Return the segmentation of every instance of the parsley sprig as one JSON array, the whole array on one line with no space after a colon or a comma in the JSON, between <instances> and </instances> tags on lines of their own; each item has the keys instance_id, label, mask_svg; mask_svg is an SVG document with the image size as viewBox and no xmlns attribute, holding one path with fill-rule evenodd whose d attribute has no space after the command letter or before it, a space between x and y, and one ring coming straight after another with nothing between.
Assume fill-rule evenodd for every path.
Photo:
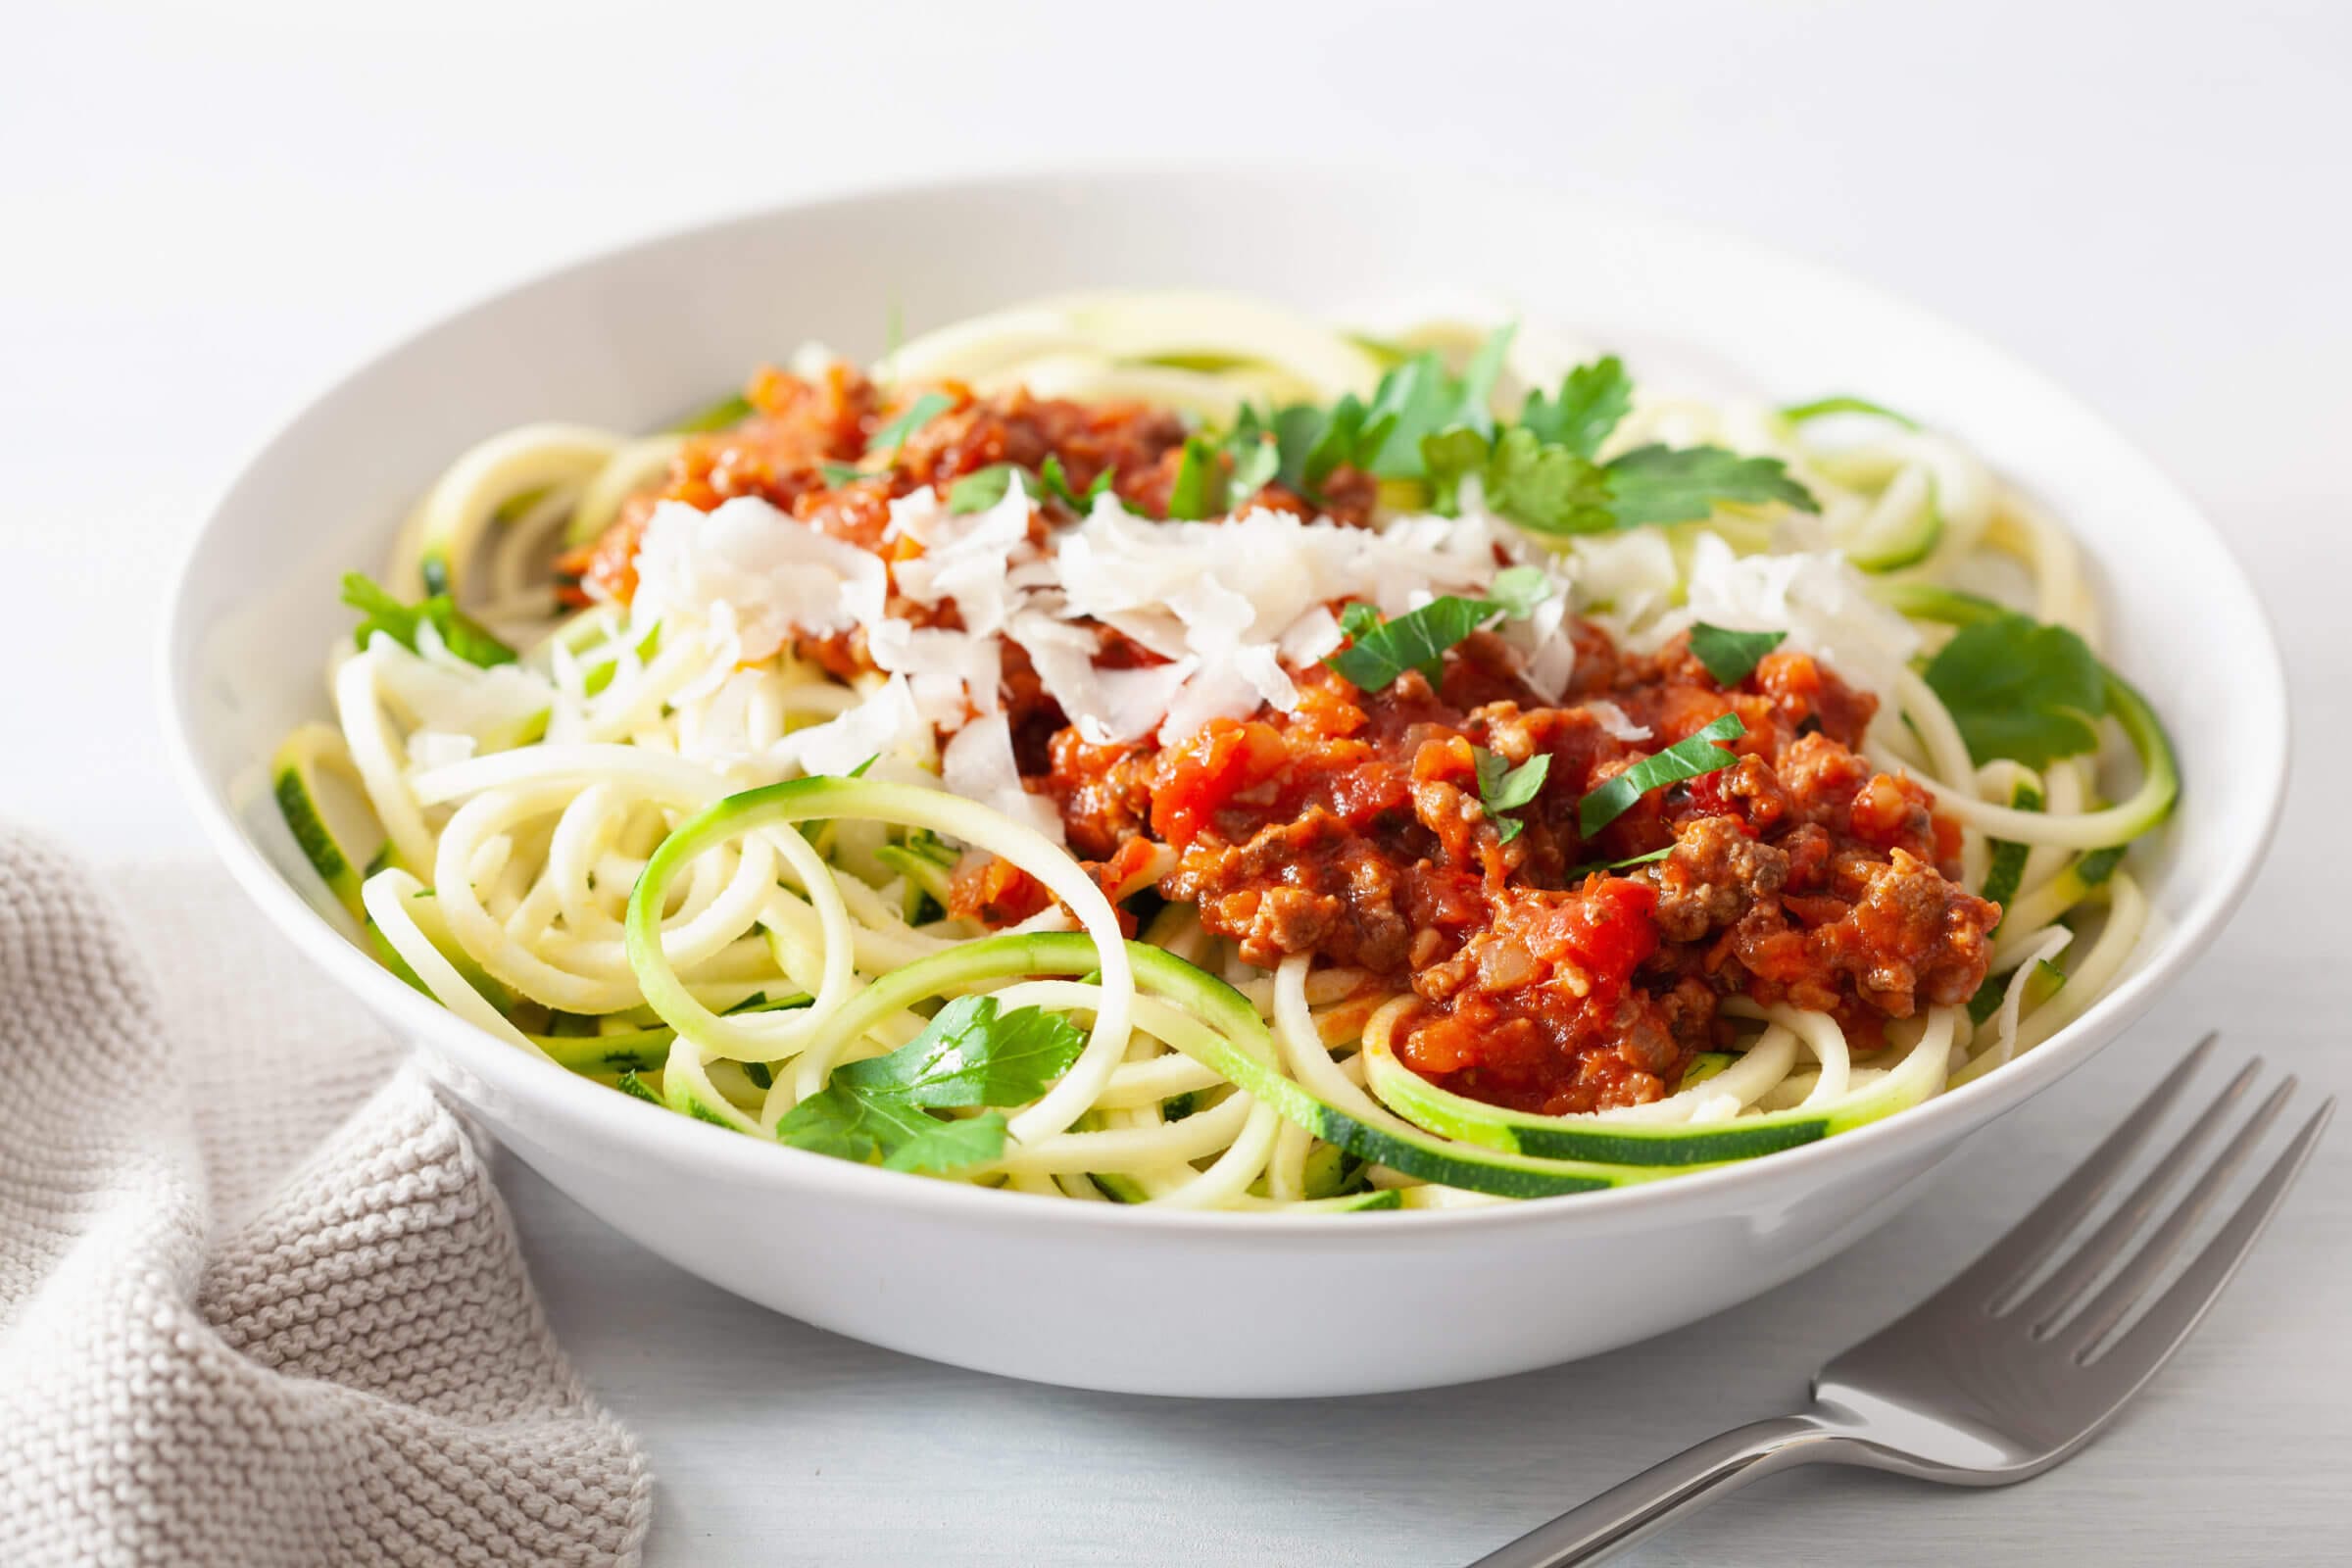
<instances>
[{"instance_id":1,"label":"parsley sprig","mask_svg":"<svg viewBox=\"0 0 2352 1568\"><path fill-rule=\"evenodd\" d=\"M2075 631L2020 614L2006 613L1963 627L1930 662L1923 676L1952 715L1972 757L1979 763L2006 757L2037 770L2057 759L2098 749L2097 721L2107 711L2106 679L2097 659Z\"/></svg>"},{"instance_id":2,"label":"parsley sprig","mask_svg":"<svg viewBox=\"0 0 2352 1568\"><path fill-rule=\"evenodd\" d=\"M1003 463L992 465L957 479L947 492L948 512L956 515L988 510L1002 501L1016 474L1023 480L1024 490L1034 497L1056 500L1082 515L1090 510L1096 498L1109 489L1116 472L1107 466L1082 494L1074 489L1057 456L1048 455L1035 474L1018 464Z\"/></svg>"},{"instance_id":3,"label":"parsley sprig","mask_svg":"<svg viewBox=\"0 0 2352 1568\"><path fill-rule=\"evenodd\" d=\"M1330 667L1363 691L1383 690L1407 670L1419 670L1434 683L1441 677L1443 654L1499 616L1525 617L1555 591L1541 567L1519 564L1497 572L1485 599L1442 596L1395 619L1384 619L1374 607L1360 603L1348 605L1340 622L1351 644L1324 661Z\"/></svg>"},{"instance_id":4,"label":"parsley sprig","mask_svg":"<svg viewBox=\"0 0 2352 1568\"><path fill-rule=\"evenodd\" d=\"M933 1116L931 1110L1016 1105L1034 1100L1064 1073L1084 1048L1085 1037L1065 1019L1031 1006L1001 1013L995 998L978 995L951 1001L908 1045L882 1056L838 1066L824 1090L794 1106L777 1124L777 1138L796 1147L860 1162L879 1158L887 1169L943 1172L985 1163L1003 1155L1006 1121L995 1108L956 1120Z\"/></svg>"},{"instance_id":5,"label":"parsley sprig","mask_svg":"<svg viewBox=\"0 0 2352 1568\"><path fill-rule=\"evenodd\" d=\"M1740 456L1722 448L1644 445L1600 463L1598 451L1632 407L1632 382L1614 355L1569 370L1556 392L1531 391L1515 423L1499 425L1490 408L1514 328L1505 325L1491 336L1457 376L1433 352L1410 357L1384 374L1368 401L1348 395L1325 410L1299 404L1266 415L1245 408L1224 449L1248 457L1250 487L1234 486L1237 500L1265 481L1262 446L1274 447L1271 477L1311 500L1343 464L1383 479L1423 483L1440 512L1458 510L1465 481L1475 478L1488 508L1527 529L1561 535L1588 534L1706 518L1718 505L1784 504L1809 513L1819 506L1777 459Z\"/></svg>"},{"instance_id":6,"label":"parsley sprig","mask_svg":"<svg viewBox=\"0 0 2352 1568\"><path fill-rule=\"evenodd\" d=\"M868 443L868 451L896 454L913 434L955 406L954 397L935 391L923 393L896 416L874 432Z\"/></svg>"}]
</instances>

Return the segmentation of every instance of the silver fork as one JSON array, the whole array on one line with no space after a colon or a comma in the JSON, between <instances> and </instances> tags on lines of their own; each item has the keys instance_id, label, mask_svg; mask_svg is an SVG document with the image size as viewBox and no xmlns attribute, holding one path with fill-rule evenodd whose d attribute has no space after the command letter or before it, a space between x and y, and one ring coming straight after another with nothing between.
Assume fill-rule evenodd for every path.
<instances>
[{"instance_id":1,"label":"silver fork","mask_svg":"<svg viewBox=\"0 0 2352 1568\"><path fill-rule=\"evenodd\" d=\"M2265 1099L2138 1250L2123 1254L2164 1196L2248 1094L2261 1068L2259 1056L2245 1065L2106 1221L2037 1283L2033 1276L2098 1203L2176 1102L2215 1043L2207 1035L2071 1177L1954 1280L1906 1316L1832 1360L1814 1379L1812 1403L1797 1414L1751 1423L1687 1449L1482 1558L1471 1568L1556 1568L1591 1562L1651 1535L1674 1519L1764 1475L1813 1461L1863 1465L1946 1484L1993 1487L2032 1478L2079 1451L2157 1371L2196 1326L2265 1229L2321 1136L2334 1105L2326 1098L2228 1220L2135 1322L2120 1328L2295 1093L2291 1075Z\"/></svg>"}]
</instances>

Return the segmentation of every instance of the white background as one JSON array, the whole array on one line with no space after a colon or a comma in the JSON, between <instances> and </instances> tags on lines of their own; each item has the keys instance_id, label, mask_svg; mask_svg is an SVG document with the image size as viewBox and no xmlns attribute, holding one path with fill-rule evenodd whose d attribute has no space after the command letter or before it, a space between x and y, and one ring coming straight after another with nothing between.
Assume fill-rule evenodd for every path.
<instances>
[{"instance_id":1,"label":"white background","mask_svg":"<svg viewBox=\"0 0 2352 1568\"><path fill-rule=\"evenodd\" d=\"M1792 1398L1819 1358L1922 1294L2045 1188L2138 1086L2208 1023L2343 1090L2346 691L2347 446L2352 440L2352 8L2338 4L1433 5L560 5L54 6L7 0L0 125L0 808L111 857L193 849L194 825L171 797L150 700L150 643L172 565L211 496L276 422L354 361L458 303L577 253L684 220L871 180L1053 162L1315 155L1494 170L1743 230L1875 278L1984 332L2080 390L2209 505L2275 610L2296 692L2299 761L2279 852L2218 952L2126 1044L1980 1143L1960 1181L1844 1258L1749 1307L1606 1361L1446 1394L1262 1407L1066 1395L926 1366L760 1314L636 1252L519 1171L508 1183L554 1315L595 1388L646 1436L662 1480L653 1563L1444 1563L1463 1560L1656 1454ZM1870 1476L1801 1475L1759 1487L1636 1554L1647 1563L2260 1562L2352 1561L2341 1485L2352 1470L2352 1153L2341 1128L2241 1283L2163 1381L2087 1455L2023 1490L1960 1495ZM1384 1321L1378 1301L1311 1303L1367 1348L1446 1325ZM1477 213L1396 212L1396 223L1446 223L1478 245Z\"/></svg>"}]
</instances>

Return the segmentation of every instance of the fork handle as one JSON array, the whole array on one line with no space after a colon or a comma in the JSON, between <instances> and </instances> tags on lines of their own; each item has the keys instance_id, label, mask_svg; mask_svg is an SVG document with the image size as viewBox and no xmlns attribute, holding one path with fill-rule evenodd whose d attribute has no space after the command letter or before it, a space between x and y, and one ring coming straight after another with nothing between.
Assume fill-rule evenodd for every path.
<instances>
[{"instance_id":1,"label":"fork handle","mask_svg":"<svg viewBox=\"0 0 2352 1568\"><path fill-rule=\"evenodd\" d=\"M1768 1473L1832 1456L1851 1440L1809 1415L1791 1415L1752 1423L1710 1438L1640 1473L1477 1561L1471 1568L1560 1568L1592 1562L1651 1535L1679 1516Z\"/></svg>"}]
</instances>

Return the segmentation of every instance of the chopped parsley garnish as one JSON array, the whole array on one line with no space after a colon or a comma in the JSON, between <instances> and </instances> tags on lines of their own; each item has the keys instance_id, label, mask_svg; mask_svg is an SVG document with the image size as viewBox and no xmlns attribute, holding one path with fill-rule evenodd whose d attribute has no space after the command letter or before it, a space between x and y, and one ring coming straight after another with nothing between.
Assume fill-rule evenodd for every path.
<instances>
[{"instance_id":1,"label":"chopped parsley garnish","mask_svg":"<svg viewBox=\"0 0 2352 1568\"><path fill-rule=\"evenodd\" d=\"M1474 763L1481 804L1488 818L1496 825L1498 843L1508 844L1523 830L1524 822L1504 814L1534 802L1546 778L1551 756L1541 752L1515 767L1508 764L1505 759L1483 748L1473 748Z\"/></svg>"},{"instance_id":2,"label":"chopped parsley garnish","mask_svg":"<svg viewBox=\"0 0 2352 1568\"><path fill-rule=\"evenodd\" d=\"M1304 404L1284 406L1266 415L1245 406L1225 446L1234 463L1231 495L1237 505L1267 483L1277 482L1309 501L1320 500L1322 487L1336 469L1346 465L1383 479L1421 479L1428 473L1422 443L1429 437L1460 425L1483 439L1495 432L1490 402L1515 328L1507 325L1493 334L1456 377L1436 353L1426 352L1402 358L1383 374L1368 401L1348 393L1328 409Z\"/></svg>"},{"instance_id":3,"label":"chopped parsley garnish","mask_svg":"<svg viewBox=\"0 0 2352 1568\"><path fill-rule=\"evenodd\" d=\"M878 450L896 454L911 435L954 407L954 399L944 393L926 392L917 397L906 410L875 432L868 444L868 451Z\"/></svg>"},{"instance_id":4,"label":"chopped parsley garnish","mask_svg":"<svg viewBox=\"0 0 2352 1568\"><path fill-rule=\"evenodd\" d=\"M1718 503L1756 505L1780 502L1801 511L1816 512L1819 508L1808 490L1788 475L1780 460L1740 456L1719 447L1670 448L1652 444L1627 452L1604 466L1618 528L1707 518Z\"/></svg>"},{"instance_id":5,"label":"chopped parsley garnish","mask_svg":"<svg viewBox=\"0 0 2352 1568\"><path fill-rule=\"evenodd\" d=\"M1720 685L1731 688L1750 674L1763 657L1778 648L1788 635L1787 630L1761 631L1738 631L1699 621L1690 628L1688 641L1691 652Z\"/></svg>"},{"instance_id":6,"label":"chopped parsley garnish","mask_svg":"<svg viewBox=\"0 0 2352 1568\"><path fill-rule=\"evenodd\" d=\"M965 475L951 486L947 496L948 511L954 514L964 514L989 510L1001 502L1006 494L1015 475L1022 471L1016 465L997 464Z\"/></svg>"},{"instance_id":7,"label":"chopped parsley garnish","mask_svg":"<svg viewBox=\"0 0 2352 1568\"><path fill-rule=\"evenodd\" d=\"M1612 355L1568 372L1557 395L1548 398L1540 390L1530 392L1518 422L1545 445L1561 447L1581 458L1592 459L1604 440L1631 409L1632 383L1619 358Z\"/></svg>"},{"instance_id":8,"label":"chopped parsley garnish","mask_svg":"<svg viewBox=\"0 0 2352 1568\"><path fill-rule=\"evenodd\" d=\"M1111 466L1105 466L1082 495L1075 491L1057 456L1050 454L1044 459L1039 475L1047 495L1057 500L1075 512L1083 514L1090 511L1096 498L1110 490L1116 472Z\"/></svg>"},{"instance_id":9,"label":"chopped parsley garnish","mask_svg":"<svg viewBox=\"0 0 2352 1568\"><path fill-rule=\"evenodd\" d=\"M1612 860L1586 862L1573 867L1565 875L1564 882L1572 886L1588 875L1595 872L1615 870L1660 860L1671 855L1676 846L1670 845L1642 854Z\"/></svg>"},{"instance_id":10,"label":"chopped parsley garnish","mask_svg":"<svg viewBox=\"0 0 2352 1568\"><path fill-rule=\"evenodd\" d=\"M1340 621L1352 643L1326 659L1325 663L1361 690L1382 691L1408 669L1417 669L1435 684L1442 674L1442 655L1498 615L1523 616L1549 595L1549 585L1539 568L1522 566L1498 572L1493 586L1497 597L1485 600L1444 596L1394 619L1384 620L1374 607L1357 602L1347 606Z\"/></svg>"},{"instance_id":11,"label":"chopped parsley garnish","mask_svg":"<svg viewBox=\"0 0 2352 1568\"><path fill-rule=\"evenodd\" d=\"M412 652L417 652L419 626L431 623L448 650L458 658L485 668L515 662L517 653L458 609L448 593L436 593L414 606L404 606L388 592L362 573L346 573L342 581L342 602L364 612L354 634L356 643L364 650L373 633L381 631Z\"/></svg>"},{"instance_id":12,"label":"chopped parsley garnish","mask_svg":"<svg viewBox=\"0 0 2352 1568\"><path fill-rule=\"evenodd\" d=\"M1585 795L1578 804L1579 834L1588 841L1634 805L1643 795L1662 786L1708 774L1735 764L1738 755L1716 743L1736 739L1746 732L1738 713L1726 713L1682 741L1636 763Z\"/></svg>"},{"instance_id":13,"label":"chopped parsley garnish","mask_svg":"<svg viewBox=\"0 0 2352 1568\"><path fill-rule=\"evenodd\" d=\"M1081 514L1091 510L1094 499L1109 489L1115 473L1106 466L1083 494L1074 490L1057 457L1049 455L1035 475L1020 465L1003 463L990 466L962 477L950 487L947 498L950 514L962 514L988 510L1003 500L1016 474L1024 480L1024 491L1036 499L1055 499Z\"/></svg>"},{"instance_id":14,"label":"chopped parsley garnish","mask_svg":"<svg viewBox=\"0 0 2352 1568\"><path fill-rule=\"evenodd\" d=\"M1486 507L1522 526L1547 533L1582 534L1611 531L1620 525L1611 505L1608 470L1565 447L1546 445L1524 425L1505 430L1492 442L1466 426L1433 435L1424 446L1434 507L1447 514L1459 510L1461 486L1466 479L1477 478Z\"/></svg>"},{"instance_id":15,"label":"chopped parsley garnish","mask_svg":"<svg viewBox=\"0 0 2352 1568\"><path fill-rule=\"evenodd\" d=\"M1531 393L1515 425L1497 430L1482 409L1421 435L1421 464L1412 472L1373 469L1384 476L1424 477L1440 512L1458 510L1464 481L1476 478L1486 507L1525 528L1574 536L1706 518L1718 504L1782 504L1817 512L1817 503L1777 459L1740 456L1723 448L1644 445L1601 464L1595 454L1631 407L1631 385L1621 362L1611 356L1569 371L1556 394Z\"/></svg>"},{"instance_id":16,"label":"chopped parsley garnish","mask_svg":"<svg viewBox=\"0 0 2352 1568\"><path fill-rule=\"evenodd\" d=\"M2107 710L2105 676L2097 660L2075 631L2006 612L1960 629L1928 664L1923 677L1946 707L1977 763L2007 758L2037 769L2060 758L2094 751L2099 743L2097 721Z\"/></svg>"},{"instance_id":17,"label":"chopped parsley garnish","mask_svg":"<svg viewBox=\"0 0 2352 1568\"><path fill-rule=\"evenodd\" d=\"M943 1172L988 1162L1003 1154L1006 1121L995 1108L958 1120L933 1116L931 1110L1018 1105L1034 1100L1064 1073L1084 1048L1085 1036L1065 1019L1031 1006L1001 1013L995 997L977 996L952 1000L908 1045L882 1056L838 1066L825 1089L795 1106L778 1122L777 1137L796 1147L860 1162L878 1158L889 1169Z\"/></svg>"},{"instance_id":18,"label":"chopped parsley garnish","mask_svg":"<svg viewBox=\"0 0 2352 1568\"><path fill-rule=\"evenodd\" d=\"M819 469L829 487L837 487L858 481L869 476L867 471L855 465L831 461L823 461L818 464Z\"/></svg>"},{"instance_id":19,"label":"chopped parsley garnish","mask_svg":"<svg viewBox=\"0 0 2352 1568\"><path fill-rule=\"evenodd\" d=\"M1435 352L1421 353L1383 376L1365 412L1361 434L1351 459L1354 466L1383 478L1420 478L1426 474L1423 442L1427 437L1458 425L1486 435L1494 428L1488 402L1513 328L1504 327L1487 340L1461 377L1452 375Z\"/></svg>"},{"instance_id":20,"label":"chopped parsley garnish","mask_svg":"<svg viewBox=\"0 0 2352 1568\"><path fill-rule=\"evenodd\" d=\"M1229 506L1238 507L1278 477L1281 466L1281 456L1278 438L1269 433L1252 434L1245 440L1239 430L1227 441L1227 449L1232 465L1228 482Z\"/></svg>"},{"instance_id":21,"label":"chopped parsley garnish","mask_svg":"<svg viewBox=\"0 0 2352 1568\"><path fill-rule=\"evenodd\" d=\"M1166 515L1170 520L1202 520L1220 509L1223 473L1219 444L1208 436L1195 433L1186 439L1168 498Z\"/></svg>"}]
</instances>

